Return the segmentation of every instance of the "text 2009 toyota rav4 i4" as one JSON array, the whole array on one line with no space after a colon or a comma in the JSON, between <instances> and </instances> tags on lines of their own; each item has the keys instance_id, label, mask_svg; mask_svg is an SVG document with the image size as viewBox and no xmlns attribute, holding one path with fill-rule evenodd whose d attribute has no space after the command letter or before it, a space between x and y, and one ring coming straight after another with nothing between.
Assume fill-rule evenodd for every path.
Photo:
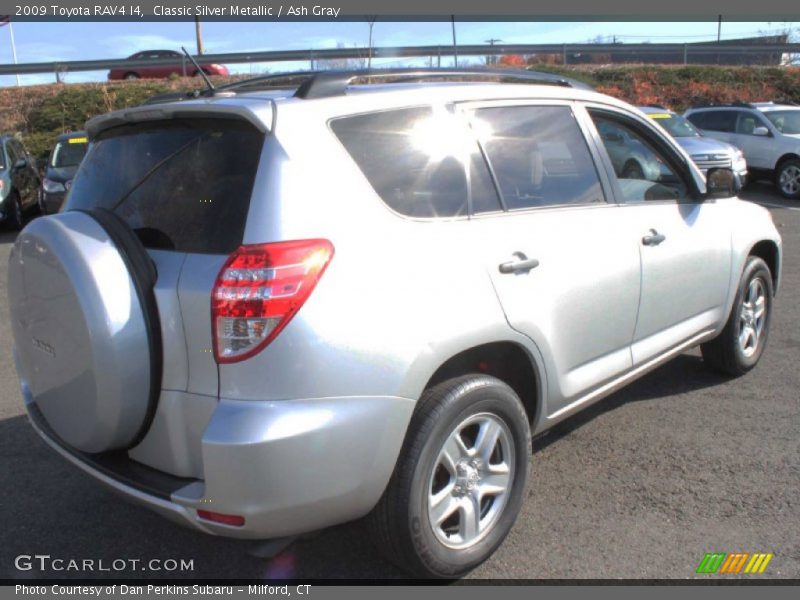
<instances>
[{"instance_id":1,"label":"text 2009 toyota rav4 i4","mask_svg":"<svg viewBox=\"0 0 800 600\"><path fill-rule=\"evenodd\" d=\"M64 457L128 498L203 532L236 538L269 539L299 534L366 516L375 539L391 560L420 576L459 576L489 557L507 535L524 499L532 437L698 343L709 366L734 376L744 374L764 352L781 264L781 240L767 210L737 199L731 171L710 169L707 183L687 154L655 124L629 105L551 75L505 72L501 84L484 73L382 73L365 81L363 73L305 73L297 89L270 90L270 77L207 92L199 97L112 112L89 121L90 148L61 213L32 221L16 240L9 264L9 291L18 374L32 424L45 440ZM598 131L611 124L661 167L647 176L618 173Z\"/></svg>"}]
</instances>

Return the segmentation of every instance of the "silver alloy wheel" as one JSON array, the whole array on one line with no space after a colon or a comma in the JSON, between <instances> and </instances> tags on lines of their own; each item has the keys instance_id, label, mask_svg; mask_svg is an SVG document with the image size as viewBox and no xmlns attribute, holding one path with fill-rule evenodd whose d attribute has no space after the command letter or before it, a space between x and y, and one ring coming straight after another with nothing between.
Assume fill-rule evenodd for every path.
<instances>
[{"instance_id":1,"label":"silver alloy wheel","mask_svg":"<svg viewBox=\"0 0 800 600\"><path fill-rule=\"evenodd\" d=\"M438 540L448 548L463 549L473 545L486 536L499 519L510 495L515 473L515 456L510 429L499 416L489 413L479 413L464 420L451 432L439 452L428 481L428 514L430 526Z\"/></svg>"},{"instance_id":2,"label":"silver alloy wheel","mask_svg":"<svg viewBox=\"0 0 800 600\"><path fill-rule=\"evenodd\" d=\"M792 164L781 170L779 181L780 188L784 194L793 195L800 193L800 167L796 165Z\"/></svg>"},{"instance_id":3,"label":"silver alloy wheel","mask_svg":"<svg viewBox=\"0 0 800 600\"><path fill-rule=\"evenodd\" d=\"M766 320L766 305L767 301L765 287L760 277L755 277L749 283L746 294L741 306L739 320L739 332L738 339L740 348L745 357L749 358L757 351L762 337Z\"/></svg>"}]
</instances>

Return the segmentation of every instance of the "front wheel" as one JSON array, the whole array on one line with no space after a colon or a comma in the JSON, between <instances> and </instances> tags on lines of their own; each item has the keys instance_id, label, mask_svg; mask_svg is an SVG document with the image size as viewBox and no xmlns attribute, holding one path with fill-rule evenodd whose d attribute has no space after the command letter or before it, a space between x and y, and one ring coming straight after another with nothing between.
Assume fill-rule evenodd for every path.
<instances>
[{"instance_id":1,"label":"front wheel","mask_svg":"<svg viewBox=\"0 0 800 600\"><path fill-rule=\"evenodd\" d=\"M775 182L781 194L786 198L795 200L800 199L800 160L796 159L790 159L781 163L776 171Z\"/></svg>"},{"instance_id":2,"label":"front wheel","mask_svg":"<svg viewBox=\"0 0 800 600\"><path fill-rule=\"evenodd\" d=\"M713 340L701 345L702 356L710 366L721 373L732 376L740 376L755 367L765 348L768 336L772 310L773 286L770 270L764 260L755 256L750 256L746 263L729 318L721 334Z\"/></svg>"},{"instance_id":3,"label":"front wheel","mask_svg":"<svg viewBox=\"0 0 800 600\"><path fill-rule=\"evenodd\" d=\"M446 381L425 392L412 418L403 448L387 489L368 519L373 539L388 558L397 565L421 577L451 578L461 576L487 559L503 541L511 528L521 507L527 480L531 445L527 415L519 398L511 388L496 378L483 375L470 375Z\"/></svg>"}]
</instances>

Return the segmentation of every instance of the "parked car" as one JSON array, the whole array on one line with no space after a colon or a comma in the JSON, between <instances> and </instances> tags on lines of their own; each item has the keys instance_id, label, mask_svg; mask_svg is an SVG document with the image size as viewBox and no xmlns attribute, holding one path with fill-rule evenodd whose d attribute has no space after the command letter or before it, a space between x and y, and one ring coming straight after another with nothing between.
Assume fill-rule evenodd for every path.
<instances>
[{"instance_id":1,"label":"parked car","mask_svg":"<svg viewBox=\"0 0 800 600\"><path fill-rule=\"evenodd\" d=\"M80 131L59 135L47 161L39 195L39 207L42 214L57 212L61 206L68 191L78 167L86 152L88 144L88 139L85 132Z\"/></svg>"},{"instance_id":2,"label":"parked car","mask_svg":"<svg viewBox=\"0 0 800 600\"><path fill-rule=\"evenodd\" d=\"M11 252L8 288L15 357L24 401L34 428L55 451L105 485L171 519L208 534L257 540L285 538L366 516L370 534L389 559L421 577L457 577L484 561L504 541L526 497L532 437L698 344L708 366L733 377L754 368L766 348L783 247L767 209L734 198L732 170L712 167L705 179L681 146L634 107L554 75L503 70L501 80L525 85L486 82L492 72L370 71L371 82L395 75L396 81L356 86L364 72L305 74L296 90L271 90L269 76L171 103L130 108L94 118L86 124L91 144L61 213L32 221L17 239ZM654 181L631 171L622 179L601 133L612 126L659 168Z\"/></svg>"},{"instance_id":3,"label":"parked car","mask_svg":"<svg viewBox=\"0 0 800 600\"><path fill-rule=\"evenodd\" d=\"M10 135L0 135L0 221L7 221L12 228L19 230L24 226L24 216L25 212L37 206L38 189L40 180L35 163L20 141Z\"/></svg>"},{"instance_id":4,"label":"parked car","mask_svg":"<svg viewBox=\"0 0 800 600\"><path fill-rule=\"evenodd\" d=\"M155 64L151 66L141 66L119 67L109 70L108 80L114 80L148 78L166 78L172 75L187 76L195 76L199 74L197 68L180 52L169 50L147 50L132 55L127 59L136 61L175 58L174 63L162 64ZM229 70L223 65L212 63L200 63L201 70L207 75L229 76Z\"/></svg>"},{"instance_id":5,"label":"parked car","mask_svg":"<svg viewBox=\"0 0 800 600\"><path fill-rule=\"evenodd\" d=\"M784 197L791 199L800 199L800 106L771 102L739 103L722 106L705 106L688 109L684 116L707 135L734 145L742 150L752 175L770 178Z\"/></svg>"},{"instance_id":6,"label":"parked car","mask_svg":"<svg viewBox=\"0 0 800 600\"><path fill-rule=\"evenodd\" d=\"M734 146L704 135L688 121L681 116L661 106L650 105L637 107L660 125L684 148L701 171L705 175L709 168L723 167L732 169L742 183L746 181L747 171L747 164L742 151Z\"/></svg>"}]
</instances>

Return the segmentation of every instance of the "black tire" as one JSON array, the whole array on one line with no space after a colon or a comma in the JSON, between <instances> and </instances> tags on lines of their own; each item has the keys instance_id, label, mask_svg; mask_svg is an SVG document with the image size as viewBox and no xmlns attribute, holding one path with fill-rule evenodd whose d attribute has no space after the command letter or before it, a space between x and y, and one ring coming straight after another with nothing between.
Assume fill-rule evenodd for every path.
<instances>
[{"instance_id":1,"label":"black tire","mask_svg":"<svg viewBox=\"0 0 800 600\"><path fill-rule=\"evenodd\" d=\"M773 286L771 272L764 260L755 256L749 256L746 262L728 320L721 334L713 340L701 345L701 350L704 361L715 370L723 374L734 377L742 375L752 369L758 362L766 346L772 316ZM749 346L744 348L739 338L743 327L748 324L741 314L753 282L758 282L764 294L764 314L760 334L755 336L751 354ZM754 330L759 331L756 325Z\"/></svg>"},{"instance_id":2,"label":"black tire","mask_svg":"<svg viewBox=\"0 0 800 600\"><path fill-rule=\"evenodd\" d=\"M634 161L626 164L623 170L622 178L627 179L633 179L644 180L645 178L643 170L641 166Z\"/></svg>"},{"instance_id":3,"label":"black tire","mask_svg":"<svg viewBox=\"0 0 800 600\"><path fill-rule=\"evenodd\" d=\"M523 501L528 478L531 450L531 440L527 415L519 398L509 386L496 378L484 375L467 375L443 382L425 392L417 405L392 477L381 499L366 521L374 542L390 561L416 576L427 578L453 578L463 575L487 559L502 542L512 527ZM507 453L510 465L507 490L504 496L484 496L486 503L479 501L478 533L481 520L486 519L485 530L477 535L473 543L462 548L450 548L437 537L428 515L428 500L439 473L440 454L445 443L470 418L493 420L506 426L502 444L513 450ZM446 471L447 485L454 491L443 494L451 502L450 496L468 504L475 493L458 486L458 482L470 481L478 488L481 480L470 479L465 473L458 479ZM505 461L501 442L489 446L491 455ZM485 477L488 464L470 472ZM494 517L489 516L496 500L498 505ZM452 514L462 518L460 508ZM440 527L441 536L448 517Z\"/></svg>"},{"instance_id":4,"label":"black tire","mask_svg":"<svg viewBox=\"0 0 800 600\"><path fill-rule=\"evenodd\" d=\"M24 226L24 212L20 197L16 192L13 192L9 199L11 201L10 212L8 217L8 221L11 228L16 231L22 230Z\"/></svg>"},{"instance_id":5,"label":"black tire","mask_svg":"<svg viewBox=\"0 0 800 600\"><path fill-rule=\"evenodd\" d=\"M775 171L774 182L782 196L788 199L796 200L800 199L800 159L786 159L779 164ZM783 182L784 176L791 181Z\"/></svg>"},{"instance_id":6,"label":"black tire","mask_svg":"<svg viewBox=\"0 0 800 600\"><path fill-rule=\"evenodd\" d=\"M123 79L128 80L133 80L140 79L140 77L137 73L131 72L129 72L124 75Z\"/></svg>"}]
</instances>

